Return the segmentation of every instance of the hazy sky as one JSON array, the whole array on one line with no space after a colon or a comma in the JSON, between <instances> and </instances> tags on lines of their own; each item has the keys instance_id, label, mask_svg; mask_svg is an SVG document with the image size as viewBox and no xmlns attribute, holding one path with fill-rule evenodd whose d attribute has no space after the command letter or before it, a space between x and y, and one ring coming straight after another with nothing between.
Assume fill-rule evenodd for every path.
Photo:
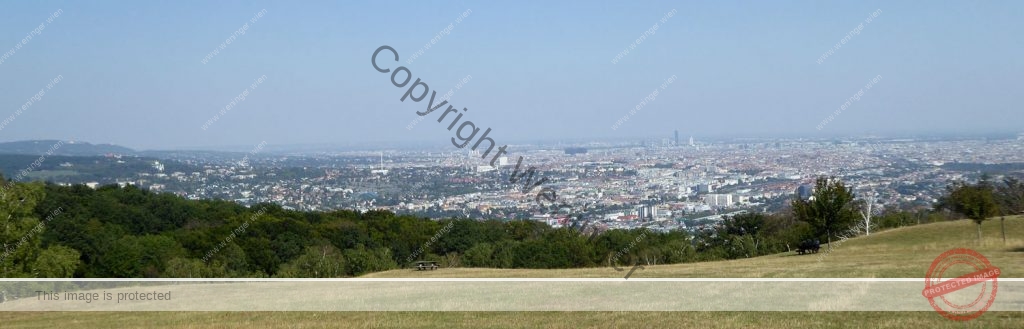
<instances>
[{"instance_id":1,"label":"hazy sky","mask_svg":"<svg viewBox=\"0 0 1024 329\"><path fill-rule=\"evenodd\" d=\"M371 64L371 54L382 45L392 46L401 57L397 63L387 50L377 57L382 68L406 67L441 97L467 75L472 78L451 96L450 104L470 110L464 115L501 144L524 139L666 136L678 129L683 136L739 136L927 133L1018 132L1022 121L1024 1L860 1L849 3L814 1L685 2L593 1L438 2L430 1L356 3L352 1L308 2L145 1L93 3L40 1L4 4L0 12L0 121L15 117L0 128L0 140L61 139L118 144L140 149L234 145L416 141L446 146L454 133L436 121L444 107L407 130L428 101L399 101L407 89L393 86L390 73L379 73ZM838 115L835 111L879 75L878 81ZM411 63L406 62L451 24L452 28ZM656 24L658 28L613 64L613 60ZM249 88L248 96L212 122L213 117ZM636 106L657 88L660 94L631 115ZM18 110L42 89L46 93L20 114ZM211 57L207 56L233 35L233 41ZM47 90L47 84L58 75L63 79ZM252 88L255 79L267 78Z\"/></svg>"}]
</instances>

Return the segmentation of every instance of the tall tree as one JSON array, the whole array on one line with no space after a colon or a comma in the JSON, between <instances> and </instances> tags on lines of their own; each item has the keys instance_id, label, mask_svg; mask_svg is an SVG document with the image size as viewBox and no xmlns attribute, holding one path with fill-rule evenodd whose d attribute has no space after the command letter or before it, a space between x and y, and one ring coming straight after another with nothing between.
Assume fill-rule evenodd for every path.
<instances>
[{"instance_id":1,"label":"tall tree","mask_svg":"<svg viewBox=\"0 0 1024 329\"><path fill-rule=\"evenodd\" d=\"M1024 214L1024 182L1012 177L1006 177L1000 185L996 187L996 197L1000 207L1000 216L1002 234L1004 245L1006 241L1005 224L1005 215L1011 215Z\"/></svg>"},{"instance_id":2,"label":"tall tree","mask_svg":"<svg viewBox=\"0 0 1024 329\"><path fill-rule=\"evenodd\" d=\"M322 245L324 246L311 247L307 248L305 253L288 263L283 265L277 276L287 278L333 278L345 276L345 260L342 252L330 245Z\"/></svg>"},{"instance_id":3,"label":"tall tree","mask_svg":"<svg viewBox=\"0 0 1024 329\"><path fill-rule=\"evenodd\" d=\"M494 249L491 243L477 243L464 253L465 264L470 267L491 267L492 262L491 260Z\"/></svg>"},{"instance_id":4,"label":"tall tree","mask_svg":"<svg viewBox=\"0 0 1024 329\"><path fill-rule=\"evenodd\" d=\"M42 250L40 254L32 266L34 274L40 277L53 278L71 278L80 263L80 252L71 248L57 245Z\"/></svg>"},{"instance_id":5,"label":"tall tree","mask_svg":"<svg viewBox=\"0 0 1024 329\"><path fill-rule=\"evenodd\" d=\"M815 189L811 197L805 200L798 196L792 200L792 206L795 217L799 220L809 223L815 230L817 236L824 235L829 243L829 249L832 250L831 238L843 230L849 227L857 220L858 214L854 201L855 195L840 180L834 177L820 177L816 179Z\"/></svg>"},{"instance_id":6,"label":"tall tree","mask_svg":"<svg viewBox=\"0 0 1024 329\"><path fill-rule=\"evenodd\" d=\"M40 233L44 230L45 223L41 222L33 211L39 201L43 199L44 194L42 185L37 183L9 183L0 178L0 277L18 277L33 276L30 266L40 251Z\"/></svg>"},{"instance_id":7,"label":"tall tree","mask_svg":"<svg viewBox=\"0 0 1024 329\"><path fill-rule=\"evenodd\" d=\"M863 209L864 208L861 212L862 217L864 221L865 234L866 236L870 235L871 218L873 214L873 206L875 202L875 198L874 193L871 193L865 201Z\"/></svg>"},{"instance_id":8,"label":"tall tree","mask_svg":"<svg viewBox=\"0 0 1024 329\"><path fill-rule=\"evenodd\" d=\"M733 254L729 258L748 257L754 257L759 255L759 247L764 240L761 233L763 227L765 226L766 216L760 213L749 212L733 216L726 217L718 231L718 235L727 239L732 244Z\"/></svg>"},{"instance_id":9,"label":"tall tree","mask_svg":"<svg viewBox=\"0 0 1024 329\"><path fill-rule=\"evenodd\" d=\"M999 215L999 205L996 201L991 184L983 179L982 182L972 185L961 182L954 183L947 188L948 192L939 202L939 206L941 207L963 215L974 221L977 225L977 236L980 244L982 235L981 228L982 222L991 217Z\"/></svg>"},{"instance_id":10,"label":"tall tree","mask_svg":"<svg viewBox=\"0 0 1024 329\"><path fill-rule=\"evenodd\" d=\"M1014 177L1007 177L997 189L997 194L999 198L1001 207L1005 206L1004 213L1011 214L1024 214L1024 182Z\"/></svg>"}]
</instances>

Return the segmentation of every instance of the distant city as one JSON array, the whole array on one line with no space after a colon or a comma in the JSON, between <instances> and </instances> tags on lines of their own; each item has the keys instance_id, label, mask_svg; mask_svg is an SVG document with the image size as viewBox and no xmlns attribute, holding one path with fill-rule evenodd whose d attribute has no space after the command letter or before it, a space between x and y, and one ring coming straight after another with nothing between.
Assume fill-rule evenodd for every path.
<instances>
[{"instance_id":1,"label":"distant city","mask_svg":"<svg viewBox=\"0 0 1024 329\"><path fill-rule=\"evenodd\" d=\"M249 206L260 203L276 203L287 209L319 211L380 209L435 219L450 218L533 220L560 227L583 221L605 229L646 228L659 231L703 229L729 215L746 211L777 211L787 207L791 198L809 195L816 176L835 176L847 183L861 199L870 196L878 210L928 210L953 180L977 181L982 176L1024 175L1024 136L1004 138L889 139L876 138L813 140L803 139L704 141L675 132L671 137L617 143L595 142L566 145L514 145L517 155L522 155L558 194L557 205L541 202L508 179L517 161L503 156L492 167L475 152L416 151L392 149L372 151L264 151L265 141L246 153L210 151L135 151L122 147L58 141L0 143L0 168L8 179L41 180L60 185L83 184L93 189L109 185L131 186L155 192L170 193L189 199L223 199Z\"/></svg>"}]
</instances>

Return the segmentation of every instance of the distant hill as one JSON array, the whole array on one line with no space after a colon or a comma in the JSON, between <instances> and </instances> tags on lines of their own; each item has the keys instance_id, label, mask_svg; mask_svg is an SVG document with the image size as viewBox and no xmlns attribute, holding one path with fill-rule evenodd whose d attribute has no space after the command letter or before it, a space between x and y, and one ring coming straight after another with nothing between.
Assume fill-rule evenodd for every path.
<instances>
[{"instance_id":1,"label":"distant hill","mask_svg":"<svg viewBox=\"0 0 1024 329\"><path fill-rule=\"evenodd\" d=\"M75 156L96 156L110 154L130 155L137 153L133 150L125 147L109 144L92 144L84 142L65 141L58 146L59 140L31 140L27 141L6 142L0 143L0 154L11 154L42 155L47 153L48 151L53 150L52 155Z\"/></svg>"},{"instance_id":2,"label":"distant hill","mask_svg":"<svg viewBox=\"0 0 1024 329\"><path fill-rule=\"evenodd\" d=\"M177 172L196 172L199 168L177 161L130 155L118 156L74 156L56 155L46 156L43 162L38 160L43 156L24 154L0 154L0 174L3 178L21 181L45 181L57 183L83 184L90 182L97 182L103 184L112 184L128 178L138 177L140 173L155 173L153 166L154 161L159 161L168 173Z\"/></svg>"}]
</instances>

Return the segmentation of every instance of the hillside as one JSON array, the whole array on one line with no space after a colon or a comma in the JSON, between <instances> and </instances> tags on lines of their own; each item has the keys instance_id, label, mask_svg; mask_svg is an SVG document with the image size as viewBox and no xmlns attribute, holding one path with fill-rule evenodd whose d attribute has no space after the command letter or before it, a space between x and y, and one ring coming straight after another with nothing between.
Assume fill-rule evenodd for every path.
<instances>
[{"instance_id":1,"label":"hillside","mask_svg":"<svg viewBox=\"0 0 1024 329\"><path fill-rule=\"evenodd\" d=\"M854 238L842 243L836 243L835 249L829 253L823 244L821 253L810 255L797 255L793 252L744 259L697 263L645 266L644 270L637 270L632 277L715 277L764 278L768 277L795 278L809 277L826 278L832 277L851 278L922 278L934 258L943 252L955 248L970 248L982 253L994 264L1002 269L1006 277L1024 277L1024 217L1016 216L1006 219L1007 241L1005 246L1002 242L998 218L985 221L983 228L984 241L979 245L976 241L974 223L967 220L944 222L892 229ZM448 268L436 271L419 272L410 270L395 270L368 274L363 277L619 277L624 273L609 267L596 268L543 270L511 269Z\"/></svg>"},{"instance_id":2,"label":"hillside","mask_svg":"<svg viewBox=\"0 0 1024 329\"><path fill-rule=\"evenodd\" d=\"M784 328L1019 328L1024 321L1024 312L990 312L966 324L948 320L932 312L122 312L50 312L38 313L0 312L0 320L6 328L44 328L56 323L74 323L76 328L106 328L111 323L128 323L141 328L263 328L377 327L400 328L444 327L453 328L541 328L622 327L666 327L734 328L763 327ZM636 273L636 277L920 277L935 256L949 248L964 247L978 250L1005 271L1004 277L1022 277L1024 273L1024 217L1013 217L1006 221L1008 239L1005 246L1001 241L998 218L984 224L985 240L979 245L974 239L973 223L966 221L946 222L894 229L848 240L818 262L817 255L799 256L788 253L739 260L673 265L657 265ZM597 268L564 270L470 269L457 268L432 271L397 270L370 274L365 277L613 277L621 274L609 268Z\"/></svg>"},{"instance_id":3,"label":"hillside","mask_svg":"<svg viewBox=\"0 0 1024 329\"><path fill-rule=\"evenodd\" d=\"M120 178L137 177L139 173L155 173L153 166L154 161L160 161L165 167L168 172L180 171L185 172L192 172L198 170L196 167L173 160L160 160L150 157L126 156L113 157L103 156L78 156L52 155L48 156L24 154L0 154L0 174L5 179L10 179L23 182L28 181L45 181L59 183L83 184L89 182L98 182L102 184L115 184ZM43 157L43 161L38 160Z\"/></svg>"},{"instance_id":4,"label":"hillside","mask_svg":"<svg viewBox=\"0 0 1024 329\"><path fill-rule=\"evenodd\" d=\"M50 152L50 155L77 156L99 156L109 154L135 154L135 151L129 148L110 144L92 144L84 142L49 140L31 140L27 141L4 142L0 143L0 154L11 154L42 155Z\"/></svg>"}]
</instances>

